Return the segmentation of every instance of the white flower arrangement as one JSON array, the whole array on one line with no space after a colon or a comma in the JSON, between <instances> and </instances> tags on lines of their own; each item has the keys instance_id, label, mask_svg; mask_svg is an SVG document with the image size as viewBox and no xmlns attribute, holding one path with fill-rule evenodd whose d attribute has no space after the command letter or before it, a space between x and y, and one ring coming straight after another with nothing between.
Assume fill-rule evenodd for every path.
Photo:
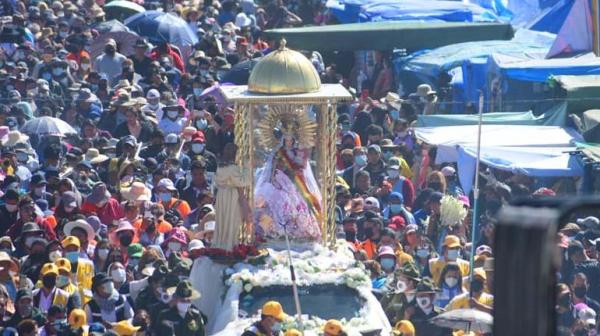
<instances>
[{"instance_id":1,"label":"white flower arrangement","mask_svg":"<svg viewBox=\"0 0 600 336\"><path fill-rule=\"evenodd\" d=\"M467 211L464 207L463 203L459 200L449 195L444 195L441 200L440 215L441 225L446 227L450 226L457 226L461 224L464 219L467 215Z\"/></svg>"}]
</instances>

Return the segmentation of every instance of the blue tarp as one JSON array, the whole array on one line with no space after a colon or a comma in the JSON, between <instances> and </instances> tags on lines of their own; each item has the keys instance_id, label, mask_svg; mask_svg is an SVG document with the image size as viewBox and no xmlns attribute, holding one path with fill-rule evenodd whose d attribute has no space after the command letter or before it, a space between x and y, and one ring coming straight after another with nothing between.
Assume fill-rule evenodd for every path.
<instances>
[{"instance_id":1,"label":"blue tarp","mask_svg":"<svg viewBox=\"0 0 600 336\"><path fill-rule=\"evenodd\" d=\"M561 0L555 4L555 5L544 10L528 25L526 27L532 30L554 33L554 34L558 33L564 22L571 10L576 0Z\"/></svg>"},{"instance_id":2,"label":"blue tarp","mask_svg":"<svg viewBox=\"0 0 600 336\"><path fill-rule=\"evenodd\" d=\"M491 11L474 4L470 4L457 1L424 0L329 0L326 5L340 23L350 23L380 21L397 21L408 20L431 21L460 22L480 22L499 21L498 16Z\"/></svg>"},{"instance_id":3,"label":"blue tarp","mask_svg":"<svg viewBox=\"0 0 600 336\"><path fill-rule=\"evenodd\" d=\"M493 54L489 60L490 64L489 71L497 74L506 79L531 82L546 82L551 76L566 75L596 75L600 74L600 58L587 55L575 58L553 59L525 59L522 57L518 57L499 54Z\"/></svg>"},{"instance_id":4,"label":"blue tarp","mask_svg":"<svg viewBox=\"0 0 600 336\"><path fill-rule=\"evenodd\" d=\"M485 113L483 116L483 125L526 125L549 126L566 126L567 122L567 103L563 102L550 109L541 115L535 116L532 111L524 112L501 112ZM474 114L457 114L455 115L422 115L418 116L417 127L434 127L447 126L470 125L474 125L478 124L478 115Z\"/></svg>"}]
</instances>

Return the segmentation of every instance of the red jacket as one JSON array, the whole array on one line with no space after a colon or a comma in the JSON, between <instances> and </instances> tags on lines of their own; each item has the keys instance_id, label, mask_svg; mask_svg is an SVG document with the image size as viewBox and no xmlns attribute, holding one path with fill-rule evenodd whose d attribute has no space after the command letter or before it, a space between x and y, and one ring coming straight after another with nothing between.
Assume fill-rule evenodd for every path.
<instances>
[{"instance_id":1,"label":"red jacket","mask_svg":"<svg viewBox=\"0 0 600 336\"><path fill-rule=\"evenodd\" d=\"M185 73L185 68L184 63L180 55L175 51L168 45L167 46L167 53L162 55L156 47L151 53L149 57L153 60L157 61L159 60L161 56L168 56L172 59L173 63L174 66L183 73Z\"/></svg>"}]
</instances>

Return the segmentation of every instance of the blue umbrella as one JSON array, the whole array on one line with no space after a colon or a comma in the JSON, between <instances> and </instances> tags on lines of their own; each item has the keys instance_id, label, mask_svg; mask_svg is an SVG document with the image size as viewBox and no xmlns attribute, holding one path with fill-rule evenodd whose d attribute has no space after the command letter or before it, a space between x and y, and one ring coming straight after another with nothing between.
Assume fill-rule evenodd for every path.
<instances>
[{"instance_id":1,"label":"blue umbrella","mask_svg":"<svg viewBox=\"0 0 600 336\"><path fill-rule=\"evenodd\" d=\"M191 30L186 21L172 14L156 11L147 11L130 17L124 22L127 27L141 36L145 37L151 42L155 44L162 42L167 42L180 47L191 46L197 43L198 39L195 32Z\"/></svg>"}]
</instances>

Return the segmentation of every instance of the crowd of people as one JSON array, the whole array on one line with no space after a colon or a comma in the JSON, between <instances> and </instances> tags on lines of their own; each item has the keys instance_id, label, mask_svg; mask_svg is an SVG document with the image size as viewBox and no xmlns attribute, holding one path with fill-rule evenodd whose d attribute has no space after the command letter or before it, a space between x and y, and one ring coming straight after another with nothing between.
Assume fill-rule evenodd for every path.
<instances>
[{"instance_id":1,"label":"crowd of people","mask_svg":"<svg viewBox=\"0 0 600 336\"><path fill-rule=\"evenodd\" d=\"M234 111L201 93L219 83L234 65L269 53L275 45L261 36L264 29L336 23L321 1L275 1L257 4L252 0L172 3L145 1L144 8L167 10L184 19L200 39L189 58L167 40L153 46L142 37L135 42L132 55L123 55L116 41L108 39L100 56L91 57L89 47L98 34L94 27L106 20L102 0L62 1L22 0L2 2L3 23L0 35L0 136L1 140L0 193L0 326L6 335L204 335L207 318L191 302L199 296L188 279L192 263L211 242L216 228L214 175L222 164L229 163L234 134ZM353 101L338 105L339 136L337 157L336 220L340 239L345 239L372 279L373 287L397 335L449 335L453 331L434 326L429 320L443 311L469 307L490 313L493 308L493 274L495 214L513 198L550 196L574 190L573 180L541 181L524 176L489 170L483 175L480 228L471 242L472 195L463 193L454 164L435 164L436 148L417 141L411 126L417 115L433 113L439 97L426 83L405 98L397 94L388 54L377 53L372 71L339 72L335 63L326 63L318 53L306 53L325 83L342 83L355 95ZM596 245L600 250L600 222L594 216L566 225L559 235L559 247L564 253L558 288L558 325L563 335L595 335L600 303L600 267ZM284 314L280 304L271 301L262 308L262 319L243 335L277 335ZM26 122L45 116L61 118L79 134L26 134L19 131ZM456 204L465 214L449 225L444 219L443 204ZM325 335L343 335L342 323L332 319L325 327ZM475 251L473 271L469 262L472 245ZM300 334L288 329L287 335Z\"/></svg>"}]
</instances>

